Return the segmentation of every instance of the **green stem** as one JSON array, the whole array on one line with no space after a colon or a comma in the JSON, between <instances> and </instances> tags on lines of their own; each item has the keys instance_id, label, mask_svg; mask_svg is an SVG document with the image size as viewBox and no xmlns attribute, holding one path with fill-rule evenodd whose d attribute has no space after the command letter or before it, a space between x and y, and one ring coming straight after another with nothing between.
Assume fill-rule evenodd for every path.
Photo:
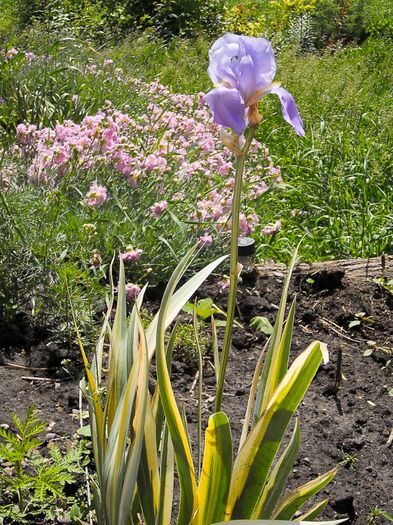
<instances>
[{"instance_id":1,"label":"green stem","mask_svg":"<svg viewBox=\"0 0 393 525\"><path fill-rule=\"evenodd\" d=\"M255 133L255 128L250 126L245 144L236 162L235 183L233 197L231 217L232 221L231 230L230 263L230 281L226 323L222 352L215 403L215 411L217 412L221 410L223 392L228 356L232 338L232 332L234 319L236 299L238 275L238 248L239 226L239 218L244 167L245 161Z\"/></svg>"}]
</instances>

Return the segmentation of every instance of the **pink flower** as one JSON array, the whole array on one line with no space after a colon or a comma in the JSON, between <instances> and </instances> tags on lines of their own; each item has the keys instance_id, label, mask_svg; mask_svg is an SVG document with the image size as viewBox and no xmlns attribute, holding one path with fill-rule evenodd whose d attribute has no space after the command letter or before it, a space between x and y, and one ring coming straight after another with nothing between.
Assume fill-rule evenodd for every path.
<instances>
[{"instance_id":1,"label":"pink flower","mask_svg":"<svg viewBox=\"0 0 393 525\"><path fill-rule=\"evenodd\" d=\"M32 140L36 131L37 131L37 126L32 124L28 124L20 123L22 124L18 124L16 129L17 133L17 139L19 143L25 145L29 144Z\"/></svg>"},{"instance_id":2,"label":"pink flower","mask_svg":"<svg viewBox=\"0 0 393 525\"><path fill-rule=\"evenodd\" d=\"M134 249L127 249L127 251L119 255L123 262L133 262L138 260L143 252L143 250L138 248L139 249L132 250Z\"/></svg>"},{"instance_id":3,"label":"pink flower","mask_svg":"<svg viewBox=\"0 0 393 525\"><path fill-rule=\"evenodd\" d=\"M198 95L198 105L199 107L203 107L206 104L205 99L205 93L201 92L199 92Z\"/></svg>"},{"instance_id":4,"label":"pink flower","mask_svg":"<svg viewBox=\"0 0 393 525\"><path fill-rule=\"evenodd\" d=\"M223 278L223 279L217 282L217 287L218 287L220 292L222 292L228 289L230 284L229 279L227 278Z\"/></svg>"},{"instance_id":5,"label":"pink flower","mask_svg":"<svg viewBox=\"0 0 393 525\"><path fill-rule=\"evenodd\" d=\"M106 59L103 64L103 67L104 69L110 67L112 64L113 66L113 60L110 59Z\"/></svg>"},{"instance_id":6,"label":"pink flower","mask_svg":"<svg viewBox=\"0 0 393 525\"><path fill-rule=\"evenodd\" d=\"M130 302L135 301L141 291L141 289L138 285L130 283L127 283L125 287L126 300Z\"/></svg>"},{"instance_id":7,"label":"pink flower","mask_svg":"<svg viewBox=\"0 0 393 525\"><path fill-rule=\"evenodd\" d=\"M32 52L26 52L25 55L26 60L30 63L31 63L37 60L38 57Z\"/></svg>"},{"instance_id":8,"label":"pink flower","mask_svg":"<svg viewBox=\"0 0 393 525\"><path fill-rule=\"evenodd\" d=\"M251 214L247 216L240 212L239 217L239 224L242 236L243 235L248 235L254 231L254 225L259 223L259 219L257 215L255 214Z\"/></svg>"},{"instance_id":9,"label":"pink flower","mask_svg":"<svg viewBox=\"0 0 393 525\"><path fill-rule=\"evenodd\" d=\"M213 239L211 235L207 234L207 232L205 232L204 235L200 236L199 239L199 243L198 243L200 246L207 247L211 246L213 242Z\"/></svg>"},{"instance_id":10,"label":"pink flower","mask_svg":"<svg viewBox=\"0 0 393 525\"><path fill-rule=\"evenodd\" d=\"M162 171L166 168L167 164L167 162L165 158L157 156L153 154L151 154L146 157L145 162L145 169L150 172L152 170L157 168L158 170Z\"/></svg>"},{"instance_id":11,"label":"pink flower","mask_svg":"<svg viewBox=\"0 0 393 525\"><path fill-rule=\"evenodd\" d=\"M57 151L54 157L54 162L56 165L60 165L68 161L70 157L70 153L69 152L64 150ZM103 200L106 200L106 190L104 187L105 193L105 199ZM104 188L101 186L97 186L97 188ZM91 191L93 184L90 189L90 191Z\"/></svg>"},{"instance_id":12,"label":"pink flower","mask_svg":"<svg viewBox=\"0 0 393 525\"><path fill-rule=\"evenodd\" d=\"M177 192L177 193L173 195L173 200L180 201L184 201L187 197L185 193L183 192Z\"/></svg>"},{"instance_id":13,"label":"pink flower","mask_svg":"<svg viewBox=\"0 0 393 525\"><path fill-rule=\"evenodd\" d=\"M164 201L157 202L152 206L150 207L151 213L151 214L154 218L158 218L162 215L163 211L167 209L168 207L168 203L166 200L162 200Z\"/></svg>"},{"instance_id":14,"label":"pink flower","mask_svg":"<svg viewBox=\"0 0 393 525\"><path fill-rule=\"evenodd\" d=\"M273 225L269 225L263 228L262 230L262 234L266 236L273 236L277 234L282 228L282 224L280 220L277 220Z\"/></svg>"},{"instance_id":15,"label":"pink flower","mask_svg":"<svg viewBox=\"0 0 393 525\"><path fill-rule=\"evenodd\" d=\"M98 207L102 205L107 199L107 189L103 186L97 184L97 182L93 182L90 187L89 191L86 196L85 204L92 207Z\"/></svg>"},{"instance_id":16,"label":"pink flower","mask_svg":"<svg viewBox=\"0 0 393 525\"><path fill-rule=\"evenodd\" d=\"M265 181L261 181L260 183L252 186L252 190L254 194L254 197L256 198L258 197L267 191L268 191L269 188Z\"/></svg>"},{"instance_id":17,"label":"pink flower","mask_svg":"<svg viewBox=\"0 0 393 525\"><path fill-rule=\"evenodd\" d=\"M8 50L5 55L5 60L9 60L14 56L18 54L19 52L16 48L12 48Z\"/></svg>"}]
</instances>

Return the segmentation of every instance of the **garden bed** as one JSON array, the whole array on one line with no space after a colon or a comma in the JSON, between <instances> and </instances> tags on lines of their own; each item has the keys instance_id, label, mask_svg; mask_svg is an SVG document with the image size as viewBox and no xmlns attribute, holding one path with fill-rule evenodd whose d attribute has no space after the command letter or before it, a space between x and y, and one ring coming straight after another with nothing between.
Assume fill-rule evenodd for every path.
<instances>
[{"instance_id":1,"label":"garden bed","mask_svg":"<svg viewBox=\"0 0 393 525\"><path fill-rule=\"evenodd\" d=\"M332 498L323 516L328 518L349 517L349 523L364 525L371 523L388 523L385 517L370 519L377 509L393 514L393 426L392 421L393 371L393 297L382 281L378 283L371 277L379 277L384 268L386 279L390 279L392 261L388 258L382 261L322 264L318 266L300 265L293 279L289 297L297 293L297 310L293 343L294 356L316 339L327 343L331 361L320 369L299 409L300 425L302 433L302 448L290 481L293 487L302 484L340 463L341 467L335 479L323 493ZM31 404L36 404L40 416L50 423L46 439L55 441L66 436L70 438L78 427L78 385L62 372L60 361L71 356L53 343L37 342L29 348L12 350L12 334L3 332L2 341L8 341L0 368L1 422L9 422L12 410L22 417ZM273 324L280 297L284 275L283 268L274 265L262 269L254 286L240 285L238 296L238 319L244 326L235 330L227 374L224 409L229 416L236 443L247 403L249 388L256 363L267 336L251 328L248 321L255 316L266 316ZM197 419L197 389L195 385L195 368L176 359L173 364L173 386L179 400L184 402L191 426ZM204 371L203 413L207 417L213 408L215 382L212 361L207 353ZM210 284L199 291L198 298L211 297L221 307L225 306L227 295ZM15 337L20 335L14 325ZM337 368L341 358L341 370Z\"/></svg>"}]
</instances>

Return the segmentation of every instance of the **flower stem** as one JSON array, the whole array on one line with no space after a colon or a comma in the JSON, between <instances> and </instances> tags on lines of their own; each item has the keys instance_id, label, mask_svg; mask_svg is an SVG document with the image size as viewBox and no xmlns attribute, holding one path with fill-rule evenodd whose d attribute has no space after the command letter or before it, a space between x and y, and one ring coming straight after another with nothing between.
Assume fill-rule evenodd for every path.
<instances>
[{"instance_id":1,"label":"flower stem","mask_svg":"<svg viewBox=\"0 0 393 525\"><path fill-rule=\"evenodd\" d=\"M250 126L247 136L246 141L240 155L237 157L235 177L235 184L233 197L231 217L232 221L231 232L230 261L230 282L226 322L218 382L215 403L215 413L221 410L223 392L228 356L232 338L232 332L234 319L236 299L238 275L238 248L239 226L239 218L244 167L245 161L255 133L255 128Z\"/></svg>"}]
</instances>

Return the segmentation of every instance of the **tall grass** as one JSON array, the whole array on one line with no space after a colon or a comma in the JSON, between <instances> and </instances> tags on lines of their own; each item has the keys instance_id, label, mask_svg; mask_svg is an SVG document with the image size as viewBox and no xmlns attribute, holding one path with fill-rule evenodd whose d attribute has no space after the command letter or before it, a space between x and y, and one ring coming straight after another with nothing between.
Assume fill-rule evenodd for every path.
<instances>
[{"instance_id":1,"label":"tall grass","mask_svg":"<svg viewBox=\"0 0 393 525\"><path fill-rule=\"evenodd\" d=\"M299 57L288 52L282 53L278 76L295 96L306 126L307 136L301 141L280 124L270 135L262 123L260 138L265 141L281 166L287 186L279 196L271 195L259 211L266 221L282 219L283 231L268 246L261 244L259 254L281 259L287 246L307 234L301 249L303 258L310 260L343 257L369 257L391 252L392 244L392 183L393 137L392 133L393 115L393 93L391 89L393 78L392 41L368 41L362 48L348 48L332 55ZM280 111L277 102L269 99L265 107L265 123Z\"/></svg>"}]
</instances>

